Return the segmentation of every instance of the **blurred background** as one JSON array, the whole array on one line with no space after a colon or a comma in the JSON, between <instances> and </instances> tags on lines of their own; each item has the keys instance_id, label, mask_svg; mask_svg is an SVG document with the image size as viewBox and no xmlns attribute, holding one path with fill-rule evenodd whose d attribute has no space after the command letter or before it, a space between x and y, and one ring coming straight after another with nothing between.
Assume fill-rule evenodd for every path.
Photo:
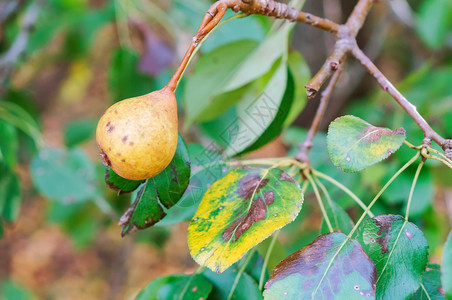
<instances>
[{"instance_id":1,"label":"blurred background","mask_svg":"<svg viewBox=\"0 0 452 300\"><path fill-rule=\"evenodd\" d=\"M117 101L162 88L168 81L177 66L211 1L200 0L0 0L0 299L130 299L151 280L159 276L193 271L197 266L189 255L186 239L187 220L193 213L200 198L174 214L164 223L123 238L117 221L130 204L130 195L119 195L105 186L104 172L94 138L97 121L108 106ZM452 2L448 0L393 0L376 2L358 38L359 44L383 72L418 109L434 128L444 137L452 137ZM347 185L367 203L396 170L415 153L405 146L389 160L373 166L358 174L344 174L330 164L326 151L324 131L333 119L344 114L354 114L373 124L393 128L404 127L407 131L407 140L414 144L421 144L423 135L416 125L353 59L349 59L346 70L332 98L311 155L312 165ZM423 231L429 243L431 262L440 263L441 247L452 223L452 171L430 160L419 179L411 212L414 221ZM305 81L296 82L299 91L321 66L334 45L334 36L299 23L291 36L291 48L302 54L300 67L305 69ZM273 264L313 240L319 233L323 216L308 193L301 215L281 232ZM203 55L230 43L245 40L264 41L273 21L258 15L229 22L212 34L198 53ZM306 102L304 93L298 93L301 113L279 138L246 156L250 158L292 155L305 134L318 104L318 98ZM210 144L217 134L206 129L213 120L200 120L188 126L184 120L186 104L197 100L183 88L197 70L189 68L177 91L182 134L188 143ZM415 171L414 167L401 175L375 207L374 213L403 214L408 191ZM304 10L340 23L344 22L357 0L306 0ZM334 187L327 186L336 202L355 220L360 212L347 197Z\"/></svg>"}]
</instances>

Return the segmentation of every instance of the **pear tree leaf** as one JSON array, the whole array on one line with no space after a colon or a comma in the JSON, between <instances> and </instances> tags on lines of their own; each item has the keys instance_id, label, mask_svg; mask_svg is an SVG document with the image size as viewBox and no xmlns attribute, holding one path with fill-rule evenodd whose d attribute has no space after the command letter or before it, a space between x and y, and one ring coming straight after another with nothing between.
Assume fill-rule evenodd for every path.
<instances>
[{"instance_id":1,"label":"pear tree leaf","mask_svg":"<svg viewBox=\"0 0 452 300\"><path fill-rule=\"evenodd\" d=\"M448 298L452 298L452 231L451 231L448 236L448 237L444 246L442 258L442 268L441 266L442 273L441 278L444 290Z\"/></svg>"},{"instance_id":2,"label":"pear tree leaf","mask_svg":"<svg viewBox=\"0 0 452 300\"><path fill-rule=\"evenodd\" d=\"M280 29L269 34L263 42L252 52L248 56L234 71L229 77L227 82L218 92L218 94L237 89L269 72L275 62L288 51L288 36L295 24L285 23Z\"/></svg>"},{"instance_id":3,"label":"pear tree leaf","mask_svg":"<svg viewBox=\"0 0 452 300\"><path fill-rule=\"evenodd\" d=\"M0 164L0 224L2 219L9 222L12 222L16 220L18 216L22 198L22 191L20 183L19 176L10 170Z\"/></svg>"},{"instance_id":4,"label":"pear tree leaf","mask_svg":"<svg viewBox=\"0 0 452 300\"><path fill-rule=\"evenodd\" d=\"M188 243L192 257L201 265L207 267L216 272L221 273L238 260L250 249L261 242L275 231L293 221L301 209L303 198L301 190L296 182L285 172L277 168L263 169L241 167L234 170L213 185L205 194L188 228Z\"/></svg>"},{"instance_id":5,"label":"pear tree leaf","mask_svg":"<svg viewBox=\"0 0 452 300\"><path fill-rule=\"evenodd\" d=\"M348 234L352 230L353 224L351 219L345 210L334 202L331 202L331 205L328 204L326 208L326 212L328 216L332 226L335 231L344 232L342 233ZM329 231L325 220L322 221L321 232L323 234L328 233Z\"/></svg>"},{"instance_id":6,"label":"pear tree leaf","mask_svg":"<svg viewBox=\"0 0 452 300\"><path fill-rule=\"evenodd\" d=\"M97 120L91 119L80 119L71 122L66 125L64 131L64 140L67 147L69 148L84 142L92 138L96 132Z\"/></svg>"},{"instance_id":7,"label":"pear tree leaf","mask_svg":"<svg viewBox=\"0 0 452 300\"><path fill-rule=\"evenodd\" d=\"M209 280L213 287L208 299L217 300L223 300L228 299L235 281L237 280L237 276L240 276L230 299L262 300L262 294L257 283L249 273L243 272L241 275L238 270L234 268L230 268L220 274L213 272L208 269L204 270L203 275Z\"/></svg>"},{"instance_id":8,"label":"pear tree leaf","mask_svg":"<svg viewBox=\"0 0 452 300\"><path fill-rule=\"evenodd\" d=\"M138 188L140 184L141 184L145 181L143 180L132 180L126 179L116 174L110 166L107 166L106 169L105 177L105 181L108 187L114 190L118 191L119 194L131 192Z\"/></svg>"},{"instance_id":9,"label":"pear tree leaf","mask_svg":"<svg viewBox=\"0 0 452 300\"><path fill-rule=\"evenodd\" d=\"M342 233L329 233L320 236L311 243L287 257L273 270L273 274L265 286L264 299L342 299L375 299L376 270L374 264L357 241L352 239L348 240L346 235Z\"/></svg>"},{"instance_id":10,"label":"pear tree leaf","mask_svg":"<svg viewBox=\"0 0 452 300\"><path fill-rule=\"evenodd\" d=\"M31 173L34 184L41 193L50 200L59 201L65 203L84 201L94 198L98 192L95 185L95 170L93 164L84 151L79 148L74 148L68 151L64 149L48 148L43 148L35 158L31 161Z\"/></svg>"},{"instance_id":11,"label":"pear tree leaf","mask_svg":"<svg viewBox=\"0 0 452 300\"><path fill-rule=\"evenodd\" d=\"M140 72L139 69L139 56L137 52L129 48L118 48L113 54L108 75L109 90L111 91L112 102L116 102L125 99L148 93L150 90L154 90L154 82L153 78Z\"/></svg>"},{"instance_id":12,"label":"pear tree leaf","mask_svg":"<svg viewBox=\"0 0 452 300\"><path fill-rule=\"evenodd\" d=\"M212 289L212 284L201 274L188 275L178 274L167 276L159 277L151 281L137 296L136 300L164 299L165 300L192 300L207 299Z\"/></svg>"},{"instance_id":13,"label":"pear tree leaf","mask_svg":"<svg viewBox=\"0 0 452 300\"><path fill-rule=\"evenodd\" d=\"M427 264L428 248L427 242L422 233L416 225L405 220L402 216L392 215L381 215L365 221L361 227L357 237L366 252L376 265L378 274L376 299L405 299L414 294L420 286L422 275Z\"/></svg>"},{"instance_id":14,"label":"pear tree leaf","mask_svg":"<svg viewBox=\"0 0 452 300\"><path fill-rule=\"evenodd\" d=\"M306 61L302 55L297 51L290 51L288 57L288 67L291 74L293 76L295 89L294 94L294 100L289 113L285 121L284 122L283 127L289 126L299 115L305 106L307 101L307 96L305 86L309 81L312 77L309 67Z\"/></svg>"},{"instance_id":15,"label":"pear tree leaf","mask_svg":"<svg viewBox=\"0 0 452 300\"><path fill-rule=\"evenodd\" d=\"M215 98L219 89L223 86L225 81L231 74L234 70L258 44L256 41L248 40L243 40L224 45L208 53L201 56L197 61L194 67L194 74L186 78L184 93L184 97L186 113L186 125L190 125L194 122L205 121L209 115L216 116L212 110L219 111L225 109L237 101L237 95L234 94L227 98Z\"/></svg>"},{"instance_id":16,"label":"pear tree leaf","mask_svg":"<svg viewBox=\"0 0 452 300\"><path fill-rule=\"evenodd\" d=\"M327 137L327 147L329 156L334 165L346 172L354 172L359 171L384 159L393 153L402 145L405 140L405 130L401 128L393 130L374 126L355 116L347 115L336 119L330 124Z\"/></svg>"},{"instance_id":17,"label":"pear tree leaf","mask_svg":"<svg viewBox=\"0 0 452 300\"><path fill-rule=\"evenodd\" d=\"M192 219L204 194L211 185L218 180L224 177L231 169L225 162L223 158L218 152L213 149L210 149L198 144L192 143L187 146L191 164L191 175L189 184L182 197L177 204L167 211L167 216L155 225L162 226L172 225L174 224Z\"/></svg>"},{"instance_id":18,"label":"pear tree leaf","mask_svg":"<svg viewBox=\"0 0 452 300\"><path fill-rule=\"evenodd\" d=\"M447 36L452 30L452 3L447 0L431 0L422 2L417 17L416 28L421 39L427 46L433 49L437 49L441 47L446 40Z\"/></svg>"},{"instance_id":19,"label":"pear tree leaf","mask_svg":"<svg viewBox=\"0 0 452 300\"><path fill-rule=\"evenodd\" d=\"M248 97L243 101L239 102L237 106L237 119L232 122L221 135L224 139L228 141L228 146L224 152L224 156L234 156L257 149L266 144L278 136L282 129L283 124L288 115L294 99L294 91L293 78L288 72L286 62L282 62L273 74L260 95L256 98L252 97Z\"/></svg>"},{"instance_id":20,"label":"pear tree leaf","mask_svg":"<svg viewBox=\"0 0 452 300\"><path fill-rule=\"evenodd\" d=\"M441 285L441 277L440 266L435 264L429 264L424 272L422 276L422 285L417 291L411 298L413 300L433 300L431 299L440 300L444 300L445 298L444 294L444 290Z\"/></svg>"},{"instance_id":21,"label":"pear tree leaf","mask_svg":"<svg viewBox=\"0 0 452 300\"><path fill-rule=\"evenodd\" d=\"M124 214L119 221L119 225L122 226L122 236L125 236L127 233L152 226L166 216L166 209L173 207L181 198L188 186L191 172L189 157L187 147L182 137L179 135L176 152L171 162L166 169L157 175L146 180L138 192L136 199L130 208Z\"/></svg>"}]
</instances>

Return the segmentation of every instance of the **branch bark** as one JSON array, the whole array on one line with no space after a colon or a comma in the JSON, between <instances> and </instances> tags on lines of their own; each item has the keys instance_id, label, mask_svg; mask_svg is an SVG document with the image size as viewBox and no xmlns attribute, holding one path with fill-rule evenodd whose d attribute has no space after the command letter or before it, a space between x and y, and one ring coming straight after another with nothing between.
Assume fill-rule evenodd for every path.
<instances>
[{"instance_id":1,"label":"branch bark","mask_svg":"<svg viewBox=\"0 0 452 300\"><path fill-rule=\"evenodd\" d=\"M353 55L367 70L377 81L383 89L385 91L389 93L394 99L411 117L421 129L423 131L426 138L430 138L443 148L445 148L447 140L441 137L438 133L434 131L424 118L420 115L415 106L406 99L393 85L373 63L356 44L355 44L351 51Z\"/></svg>"}]
</instances>

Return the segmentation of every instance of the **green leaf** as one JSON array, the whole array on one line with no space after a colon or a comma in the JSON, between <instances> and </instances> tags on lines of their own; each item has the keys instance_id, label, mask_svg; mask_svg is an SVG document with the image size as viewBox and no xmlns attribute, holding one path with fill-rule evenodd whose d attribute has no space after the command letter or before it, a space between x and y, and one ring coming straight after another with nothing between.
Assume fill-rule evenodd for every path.
<instances>
[{"instance_id":1,"label":"green leaf","mask_svg":"<svg viewBox=\"0 0 452 300\"><path fill-rule=\"evenodd\" d=\"M301 54L297 51L290 51L288 57L288 64L289 70L294 79L295 90L294 95L294 100L287 117L284 122L283 127L289 126L299 115L305 106L307 101L307 98L305 86L309 81L312 77L309 67L307 63Z\"/></svg>"},{"instance_id":2,"label":"green leaf","mask_svg":"<svg viewBox=\"0 0 452 300\"><path fill-rule=\"evenodd\" d=\"M184 101L186 112L186 125L189 125L196 121L205 121L214 117L232 105L238 100L236 92L215 98L215 96L220 94L218 91L224 86L225 82L240 62L244 60L249 53L255 49L258 43L250 40L243 40L224 45L206 54L202 55L196 63L194 69L194 74L187 78L184 93Z\"/></svg>"},{"instance_id":3,"label":"green leaf","mask_svg":"<svg viewBox=\"0 0 452 300\"><path fill-rule=\"evenodd\" d=\"M107 166L106 169L105 177L105 181L108 187L119 192L119 194L131 192L138 188L140 184L144 182L144 180L132 180L126 179L120 176L113 171L110 166Z\"/></svg>"},{"instance_id":4,"label":"green leaf","mask_svg":"<svg viewBox=\"0 0 452 300\"><path fill-rule=\"evenodd\" d=\"M417 291L411 298L413 300L432 300L430 299L438 300L445 299L444 292L441 286L441 277L440 266L435 264L429 264L422 276L422 285Z\"/></svg>"},{"instance_id":5,"label":"green leaf","mask_svg":"<svg viewBox=\"0 0 452 300\"><path fill-rule=\"evenodd\" d=\"M293 95L294 91L293 78L288 81L288 72L286 62L282 62L266 84L264 89L260 95L256 98L252 97L247 97L237 105L237 118L219 135L227 141L228 146L224 152L225 156L233 156L247 152L258 148L274 139L282 131L282 126L289 112L293 102Z\"/></svg>"},{"instance_id":6,"label":"green leaf","mask_svg":"<svg viewBox=\"0 0 452 300\"><path fill-rule=\"evenodd\" d=\"M64 139L66 147L72 147L79 144L89 140L93 137L96 131L97 120L91 119L80 119L67 123L64 132Z\"/></svg>"},{"instance_id":7,"label":"green leaf","mask_svg":"<svg viewBox=\"0 0 452 300\"><path fill-rule=\"evenodd\" d=\"M280 101L278 102L269 101L269 98L261 97L265 95L267 96L272 93L266 94L269 90L268 85L259 99L258 102L252 103L253 107L249 106L247 108L246 114L244 115L240 104L238 105L239 119L245 122L249 125L254 126L252 121L257 121L255 125L261 125L254 127L254 132L251 136L251 141L254 141L243 150L233 155L237 155L250 152L260 148L275 139L280 134L284 127L288 117L289 113L291 113L295 101L294 94L294 80L290 71L288 69L287 78L287 85ZM242 148L239 141L245 134L241 133L233 140L238 149ZM232 154L235 149L226 149L225 153L228 154L228 150L232 150ZM259 136L255 141L254 139L254 135ZM244 133L250 133L250 131L245 130ZM239 128L239 130L243 130L245 128ZM231 143L228 147L231 148Z\"/></svg>"},{"instance_id":8,"label":"green leaf","mask_svg":"<svg viewBox=\"0 0 452 300\"><path fill-rule=\"evenodd\" d=\"M17 163L18 141L16 128L10 124L2 120L0 115L0 161L5 164L11 169L15 167Z\"/></svg>"},{"instance_id":9,"label":"green leaf","mask_svg":"<svg viewBox=\"0 0 452 300\"><path fill-rule=\"evenodd\" d=\"M132 231L149 227L161 220L166 214L164 207L168 209L175 205L181 198L189 184L190 174L191 170L188 152L183 138L179 135L178 143L175 155L167 168L157 175L151 178L147 179L138 192L136 200L120 219L119 225L122 226L122 236Z\"/></svg>"},{"instance_id":10,"label":"green leaf","mask_svg":"<svg viewBox=\"0 0 452 300\"><path fill-rule=\"evenodd\" d=\"M452 231L451 231L448 236L448 237L444 246L442 258L442 266L441 268L442 274L441 278L444 290L448 298L452 298Z\"/></svg>"},{"instance_id":11,"label":"green leaf","mask_svg":"<svg viewBox=\"0 0 452 300\"><path fill-rule=\"evenodd\" d=\"M234 71L229 77L227 83L220 88L218 94L234 90L247 84L257 79L268 72L269 72L273 65L288 49L288 37L290 32L294 25L290 23L285 23L280 29L269 34L269 36L253 51L249 55Z\"/></svg>"},{"instance_id":12,"label":"green leaf","mask_svg":"<svg viewBox=\"0 0 452 300\"><path fill-rule=\"evenodd\" d=\"M377 299L404 299L416 292L420 285L422 274L427 264L428 246L423 234L416 225L405 220L403 217L394 215L381 215L364 222L358 235L358 239L369 256L376 264L378 276L377 283Z\"/></svg>"},{"instance_id":13,"label":"green leaf","mask_svg":"<svg viewBox=\"0 0 452 300\"><path fill-rule=\"evenodd\" d=\"M221 155L215 150L206 148L201 145L192 143L188 145L188 149L192 171L189 184L182 197L177 204L167 211L167 216L156 224L162 226L172 225L180 222L189 220L193 217L204 194L213 183L222 178L230 171L230 167L226 165Z\"/></svg>"},{"instance_id":14,"label":"green leaf","mask_svg":"<svg viewBox=\"0 0 452 300\"><path fill-rule=\"evenodd\" d=\"M221 273L238 260L250 249L262 241L278 229L293 221L300 211L303 200L302 192L298 185L288 174L281 170L273 168L269 169L259 169L243 167L234 170L213 185L205 194L194 217L191 222L188 229L188 242L191 255L200 265L205 266L217 272Z\"/></svg>"},{"instance_id":15,"label":"green leaf","mask_svg":"<svg viewBox=\"0 0 452 300\"><path fill-rule=\"evenodd\" d=\"M265 285L264 298L269 299L361 299L375 299L375 285L376 279L375 266L363 250L360 244L355 240L351 239L340 249L341 245L348 239L343 233L328 233L320 236L311 243L287 257L276 267L270 279Z\"/></svg>"},{"instance_id":16,"label":"green leaf","mask_svg":"<svg viewBox=\"0 0 452 300\"><path fill-rule=\"evenodd\" d=\"M329 157L335 166L340 168L346 172L354 172L359 171L384 159L397 150L402 145L405 140L405 130L401 128L394 130L378 127L372 125L359 118L348 115L336 119L330 124L327 139L327 145Z\"/></svg>"},{"instance_id":17,"label":"green leaf","mask_svg":"<svg viewBox=\"0 0 452 300\"><path fill-rule=\"evenodd\" d=\"M326 207L326 211L332 226L335 231L339 231L348 234L352 229L353 223L349 216L343 208L338 205L334 202L331 202L331 205L327 204ZM324 234L330 232L324 219L323 218L321 229L321 234Z\"/></svg>"},{"instance_id":18,"label":"green leaf","mask_svg":"<svg viewBox=\"0 0 452 300\"><path fill-rule=\"evenodd\" d=\"M448 0L431 0L427 1L423 1L422 3L417 17L416 26L418 33L424 43L430 48L437 49L441 47L444 43L448 33L452 32L452 23L451 19L452 15L452 3Z\"/></svg>"},{"instance_id":19,"label":"green leaf","mask_svg":"<svg viewBox=\"0 0 452 300\"><path fill-rule=\"evenodd\" d=\"M113 55L113 56L108 75L109 90L110 90L113 102L114 102L148 93L154 90L155 88L152 78L142 73L138 70L139 56L134 50L126 48L119 48Z\"/></svg>"},{"instance_id":20,"label":"green leaf","mask_svg":"<svg viewBox=\"0 0 452 300\"><path fill-rule=\"evenodd\" d=\"M190 275L176 274L178 275L173 275L157 278L150 282L140 293L135 300L193 300L206 299L212 290L212 286L208 280L202 275L196 274Z\"/></svg>"},{"instance_id":21,"label":"green leaf","mask_svg":"<svg viewBox=\"0 0 452 300\"><path fill-rule=\"evenodd\" d=\"M15 173L1 166L0 162L0 224L2 219L9 222L15 221L18 216L22 197L21 187L20 183L19 178Z\"/></svg>"},{"instance_id":22,"label":"green leaf","mask_svg":"<svg viewBox=\"0 0 452 300\"><path fill-rule=\"evenodd\" d=\"M30 292L23 286L11 280L6 280L0 283L0 299L4 299L7 300L11 299L18 300L25 300L34 299L34 298Z\"/></svg>"},{"instance_id":23,"label":"green leaf","mask_svg":"<svg viewBox=\"0 0 452 300\"><path fill-rule=\"evenodd\" d=\"M31 162L31 173L34 184L44 196L52 200L68 203L92 199L98 192L95 185L95 172L93 163L81 149L77 148L67 151L63 149L43 148L39 153Z\"/></svg>"},{"instance_id":24,"label":"green leaf","mask_svg":"<svg viewBox=\"0 0 452 300\"><path fill-rule=\"evenodd\" d=\"M428 168L425 168L419 175L414 192L410 209L410 216L415 217L424 213L432 205L434 197L434 185L431 173ZM390 185L384 194L385 201L389 204L395 204L404 203L404 212L406 210L406 206L415 171L410 169L398 176L394 183ZM392 176L392 174L388 174L386 181Z\"/></svg>"},{"instance_id":25,"label":"green leaf","mask_svg":"<svg viewBox=\"0 0 452 300\"><path fill-rule=\"evenodd\" d=\"M220 274L215 273L209 270L205 270L203 274L211 283L213 287L212 291L208 299L211 300L227 300L236 279L239 274L237 270L231 268ZM262 294L258 287L258 285L248 273L245 272L241 274L231 298L232 299L261 300L262 298Z\"/></svg>"}]
</instances>

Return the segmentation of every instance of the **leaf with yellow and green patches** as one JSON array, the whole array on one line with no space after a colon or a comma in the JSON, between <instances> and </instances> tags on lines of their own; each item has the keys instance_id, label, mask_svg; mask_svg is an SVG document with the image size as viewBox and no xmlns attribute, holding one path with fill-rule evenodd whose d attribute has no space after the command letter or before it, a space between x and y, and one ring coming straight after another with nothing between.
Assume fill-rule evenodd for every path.
<instances>
[{"instance_id":1,"label":"leaf with yellow and green patches","mask_svg":"<svg viewBox=\"0 0 452 300\"><path fill-rule=\"evenodd\" d=\"M192 257L201 265L209 268L216 272L221 273L238 260L250 249L261 242L275 231L293 221L301 209L303 201L302 191L293 178L283 171L275 168L265 169L242 167L234 170L217 182L206 192L188 228L188 243Z\"/></svg>"},{"instance_id":2,"label":"leaf with yellow and green patches","mask_svg":"<svg viewBox=\"0 0 452 300\"><path fill-rule=\"evenodd\" d=\"M328 153L333 164L346 172L354 172L362 170L386 158L397 150L402 145L405 140L405 129L401 128L394 130L380 127L376 127L355 116L348 115L336 119L330 124L327 139L327 143Z\"/></svg>"}]
</instances>

